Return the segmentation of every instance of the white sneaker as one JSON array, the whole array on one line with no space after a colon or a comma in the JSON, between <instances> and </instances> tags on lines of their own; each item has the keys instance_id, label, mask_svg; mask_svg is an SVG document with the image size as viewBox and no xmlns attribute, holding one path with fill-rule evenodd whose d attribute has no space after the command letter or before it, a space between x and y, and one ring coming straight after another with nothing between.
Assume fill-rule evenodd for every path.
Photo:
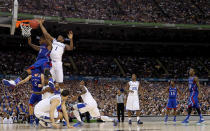
<instances>
[{"instance_id":1,"label":"white sneaker","mask_svg":"<svg viewBox=\"0 0 210 131\"><path fill-rule=\"evenodd\" d=\"M42 127L47 128L53 127L51 125L51 124L48 123L41 120L40 119L39 123Z\"/></svg>"}]
</instances>

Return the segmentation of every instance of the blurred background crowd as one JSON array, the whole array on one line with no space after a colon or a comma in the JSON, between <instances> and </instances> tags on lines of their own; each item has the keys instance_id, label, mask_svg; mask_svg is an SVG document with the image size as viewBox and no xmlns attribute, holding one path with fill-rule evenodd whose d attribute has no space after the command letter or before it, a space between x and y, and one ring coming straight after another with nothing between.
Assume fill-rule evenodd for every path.
<instances>
[{"instance_id":1,"label":"blurred background crowd","mask_svg":"<svg viewBox=\"0 0 210 131\"><path fill-rule=\"evenodd\" d=\"M66 53L63 58L64 75L68 76L71 75L94 76L108 77L112 77L129 76L134 72L136 73L138 77L143 78L188 78L188 71L190 67L195 68L197 75L201 78L208 78L208 71L210 63L207 57L192 57L188 56L180 57L167 57L169 56L164 57L130 56L116 56L91 54L77 53L70 54ZM0 75L17 75L21 73L25 69L34 63L36 59L37 52L33 52L32 50L25 51L17 50L11 51L0 51Z\"/></svg>"},{"instance_id":2,"label":"blurred background crowd","mask_svg":"<svg viewBox=\"0 0 210 131\"><path fill-rule=\"evenodd\" d=\"M173 0L19 0L19 13L25 13L38 15L51 16L56 16L74 18L94 19L105 20L117 20L131 22L140 22L167 23L180 24L178 23L187 24L210 24L209 16L210 12L209 4L210 4L208 0L198 0L200 1L192 0L185 0L181 1ZM12 0L0 0L0 2L3 8L0 9L0 11L11 11L12 5Z\"/></svg>"},{"instance_id":3,"label":"blurred background crowd","mask_svg":"<svg viewBox=\"0 0 210 131\"><path fill-rule=\"evenodd\" d=\"M28 112L28 103L30 96L31 92L31 83L27 83L23 85L16 88L7 88L0 85L1 94L0 101L0 109L1 115L0 113L1 118L7 117L8 115L16 122L21 122L28 121L29 117ZM124 89L126 85L126 81L118 81L100 80L95 81L86 81L89 90L97 102L101 113L105 115L112 116L116 116L116 106L117 104L116 99L117 89ZM144 96L145 102L143 103L140 95L140 106L142 116L164 116L166 105L167 104L168 94L163 94L168 86L168 82L153 82L141 81L141 84L144 91ZM207 85L201 83L201 89L202 99L200 99L200 104L203 115L204 114L210 115L210 90ZM70 98L76 94L78 90L79 82L78 80L73 80L69 81L65 81L65 87L71 91L70 97L67 103L67 109L69 113L69 117L72 118L74 117L71 109L74 102L72 102ZM188 94L184 94L183 99L180 99L180 95L178 95L178 115L187 115L187 106ZM177 82L175 86L183 92L188 88L186 83ZM192 114L196 114L196 110L195 112Z\"/></svg>"}]
</instances>

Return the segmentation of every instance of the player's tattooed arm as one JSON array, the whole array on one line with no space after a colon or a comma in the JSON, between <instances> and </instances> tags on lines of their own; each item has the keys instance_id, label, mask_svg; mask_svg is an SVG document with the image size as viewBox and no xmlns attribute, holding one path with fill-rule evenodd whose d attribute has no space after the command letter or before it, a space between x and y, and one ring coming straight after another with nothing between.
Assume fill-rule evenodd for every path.
<instances>
[{"instance_id":1,"label":"player's tattooed arm","mask_svg":"<svg viewBox=\"0 0 210 131\"><path fill-rule=\"evenodd\" d=\"M52 42L54 38L48 33L46 29L43 25L44 21L43 19L39 19L41 20L36 20L39 22L40 26L41 29L46 39L47 39Z\"/></svg>"},{"instance_id":2,"label":"player's tattooed arm","mask_svg":"<svg viewBox=\"0 0 210 131\"><path fill-rule=\"evenodd\" d=\"M34 44L32 44L31 36L30 38L29 36L28 41L29 46L31 46L34 50L39 51L40 50L40 46L38 46Z\"/></svg>"},{"instance_id":3,"label":"player's tattooed arm","mask_svg":"<svg viewBox=\"0 0 210 131\"><path fill-rule=\"evenodd\" d=\"M74 32L70 31L69 30L68 37L70 40L70 44L68 45L67 43L65 46L66 48L65 49L70 51L73 50L73 33Z\"/></svg>"},{"instance_id":4,"label":"player's tattooed arm","mask_svg":"<svg viewBox=\"0 0 210 131\"><path fill-rule=\"evenodd\" d=\"M22 85L23 84L27 82L31 79L32 76L30 75L23 80L19 82L16 86Z\"/></svg>"}]
</instances>

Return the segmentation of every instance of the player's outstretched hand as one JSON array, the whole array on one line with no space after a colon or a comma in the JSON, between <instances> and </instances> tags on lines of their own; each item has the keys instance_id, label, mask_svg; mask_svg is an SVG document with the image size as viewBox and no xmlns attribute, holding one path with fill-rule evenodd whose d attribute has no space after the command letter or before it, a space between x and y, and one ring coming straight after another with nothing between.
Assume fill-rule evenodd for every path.
<instances>
[{"instance_id":1,"label":"player's outstretched hand","mask_svg":"<svg viewBox=\"0 0 210 131\"><path fill-rule=\"evenodd\" d=\"M54 123L53 123L52 122L52 126L57 129L60 127L56 124Z\"/></svg>"},{"instance_id":2,"label":"player's outstretched hand","mask_svg":"<svg viewBox=\"0 0 210 131\"><path fill-rule=\"evenodd\" d=\"M67 125L68 128L75 128L73 126Z\"/></svg>"},{"instance_id":3,"label":"player's outstretched hand","mask_svg":"<svg viewBox=\"0 0 210 131\"><path fill-rule=\"evenodd\" d=\"M36 19L36 20L39 24L43 24L44 23L44 19Z\"/></svg>"},{"instance_id":4,"label":"player's outstretched hand","mask_svg":"<svg viewBox=\"0 0 210 131\"><path fill-rule=\"evenodd\" d=\"M71 31L69 31L68 36L69 39L72 39L73 37L73 32Z\"/></svg>"}]
</instances>

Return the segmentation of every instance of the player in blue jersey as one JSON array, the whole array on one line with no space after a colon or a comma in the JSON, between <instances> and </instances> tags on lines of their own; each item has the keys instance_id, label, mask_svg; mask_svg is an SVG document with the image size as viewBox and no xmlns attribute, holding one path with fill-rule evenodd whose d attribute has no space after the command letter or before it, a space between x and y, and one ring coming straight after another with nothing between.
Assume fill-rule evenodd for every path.
<instances>
[{"instance_id":1,"label":"player in blue jersey","mask_svg":"<svg viewBox=\"0 0 210 131\"><path fill-rule=\"evenodd\" d=\"M182 123L185 124L189 123L189 118L192 111L192 108L195 108L197 111L200 117L200 119L197 123L199 124L203 122L204 122L203 116L202 116L199 104L199 99L203 98L202 97L202 94L199 92L201 92L200 89L199 81L198 77L195 76L195 72L194 69L191 68L189 71L189 74L190 76L188 80L189 85L189 89L186 90L185 93L188 91L190 92L190 95L188 101L188 114L186 118Z\"/></svg>"},{"instance_id":2,"label":"player in blue jersey","mask_svg":"<svg viewBox=\"0 0 210 131\"><path fill-rule=\"evenodd\" d=\"M168 120L168 116L170 112L171 109L175 110L174 111L174 120L172 121L176 122L176 114L177 102L176 98L177 100L177 91L181 97L181 92L175 85L174 81L172 79L170 82L170 86L168 87L164 93L164 94L167 93L169 94L168 105L167 103L166 111L167 109L165 118L164 122L166 123Z\"/></svg>"},{"instance_id":3,"label":"player in blue jersey","mask_svg":"<svg viewBox=\"0 0 210 131\"><path fill-rule=\"evenodd\" d=\"M36 70L32 70L32 71L31 75L30 75L23 80L19 82L16 86L19 86L29 81L31 81L32 87L33 92L41 92L42 88L44 85L44 75L36 72L40 72ZM30 119L30 123L33 124L34 120L34 114L33 116L34 112L33 113L34 109L33 107L34 105L35 104L42 100L42 95L39 95L32 93L29 101L29 111Z\"/></svg>"},{"instance_id":4,"label":"player in blue jersey","mask_svg":"<svg viewBox=\"0 0 210 131\"><path fill-rule=\"evenodd\" d=\"M39 46L32 44L31 39L29 36L28 41L29 46L31 46L34 50L39 51L36 61L36 62L27 69L15 80L8 80L4 79L2 80L3 84L10 87L10 86L15 87L20 81L24 79L29 75L31 74L32 70L39 70L39 73L45 73L43 74L47 77L45 78L51 78L50 70L51 65L50 56L50 51L52 47L52 43L47 40L46 40L44 36L41 36L39 42L40 46ZM49 79L51 80L53 79Z\"/></svg>"}]
</instances>

